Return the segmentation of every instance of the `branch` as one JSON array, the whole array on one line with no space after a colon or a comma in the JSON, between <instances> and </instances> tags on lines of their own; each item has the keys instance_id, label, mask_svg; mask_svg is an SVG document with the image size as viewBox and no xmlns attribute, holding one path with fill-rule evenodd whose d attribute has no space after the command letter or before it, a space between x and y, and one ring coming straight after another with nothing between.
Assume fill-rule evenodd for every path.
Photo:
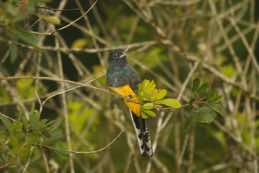
<instances>
[{"instance_id":1,"label":"branch","mask_svg":"<svg viewBox=\"0 0 259 173\"><path fill-rule=\"evenodd\" d=\"M35 146L41 147L44 148L58 152L70 153L75 154L95 154L99 152L101 152L107 149L114 143L115 143L122 134L125 131L121 130L117 136L115 136L111 142L107 144L103 147L96 150L90 151L77 151L63 150L48 146L39 144L35 144Z\"/></svg>"}]
</instances>

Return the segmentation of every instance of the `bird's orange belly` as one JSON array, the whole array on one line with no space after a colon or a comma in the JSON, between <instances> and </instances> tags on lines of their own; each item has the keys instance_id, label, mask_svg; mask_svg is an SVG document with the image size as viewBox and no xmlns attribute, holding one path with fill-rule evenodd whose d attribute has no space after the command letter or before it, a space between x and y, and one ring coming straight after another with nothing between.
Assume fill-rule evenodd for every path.
<instances>
[{"instance_id":1,"label":"bird's orange belly","mask_svg":"<svg viewBox=\"0 0 259 173\"><path fill-rule=\"evenodd\" d=\"M139 101L139 100L136 94L129 85L123 85L125 86L118 87L114 88L116 87L111 87L111 90L123 97L124 101L128 107L132 112L138 116L140 116L141 108Z\"/></svg>"}]
</instances>

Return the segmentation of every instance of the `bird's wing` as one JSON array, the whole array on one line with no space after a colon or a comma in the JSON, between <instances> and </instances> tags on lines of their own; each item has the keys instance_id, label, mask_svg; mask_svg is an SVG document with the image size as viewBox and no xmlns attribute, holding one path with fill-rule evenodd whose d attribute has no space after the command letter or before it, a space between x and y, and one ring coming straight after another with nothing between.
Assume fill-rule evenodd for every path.
<instances>
[{"instance_id":1,"label":"bird's wing","mask_svg":"<svg viewBox=\"0 0 259 173\"><path fill-rule=\"evenodd\" d=\"M137 88L138 84L142 81L141 80L139 75L133 67L129 65L127 65L125 70L128 78L129 83L131 87L134 91L135 92L137 92Z\"/></svg>"}]
</instances>

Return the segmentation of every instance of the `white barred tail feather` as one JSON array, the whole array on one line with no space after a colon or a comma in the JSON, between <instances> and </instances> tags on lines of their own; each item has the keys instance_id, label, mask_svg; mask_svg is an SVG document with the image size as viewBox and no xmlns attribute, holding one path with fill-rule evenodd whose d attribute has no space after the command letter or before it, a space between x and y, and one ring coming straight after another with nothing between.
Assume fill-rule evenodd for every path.
<instances>
[{"instance_id":1,"label":"white barred tail feather","mask_svg":"<svg viewBox=\"0 0 259 173\"><path fill-rule=\"evenodd\" d=\"M150 134L148 129L146 120L142 118L138 117L135 115L130 111L130 116L134 127L138 143L139 148L141 155L145 156L152 157L153 153L152 145L150 137Z\"/></svg>"}]
</instances>

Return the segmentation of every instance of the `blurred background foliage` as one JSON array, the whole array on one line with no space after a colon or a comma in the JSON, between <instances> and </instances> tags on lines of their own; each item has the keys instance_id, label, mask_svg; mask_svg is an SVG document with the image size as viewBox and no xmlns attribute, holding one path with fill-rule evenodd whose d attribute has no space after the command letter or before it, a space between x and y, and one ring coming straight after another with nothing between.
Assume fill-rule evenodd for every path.
<instances>
[{"instance_id":1,"label":"blurred background foliage","mask_svg":"<svg viewBox=\"0 0 259 173\"><path fill-rule=\"evenodd\" d=\"M0 155L0 172L9 173L26 172L58 172L121 172L204 173L255 173L259 172L258 161L259 144L258 95L259 53L258 32L259 3L255 0L109 0L102 1L86 0L1 0L0 5ZM128 60L140 74L143 79L154 80L157 86L166 90L168 97L179 99L183 105L181 109L168 109L155 111L157 116L149 120L152 141L156 150L152 159L140 157L130 118L122 99L107 89L105 75L109 53L118 47L127 50Z\"/></svg>"}]
</instances>

